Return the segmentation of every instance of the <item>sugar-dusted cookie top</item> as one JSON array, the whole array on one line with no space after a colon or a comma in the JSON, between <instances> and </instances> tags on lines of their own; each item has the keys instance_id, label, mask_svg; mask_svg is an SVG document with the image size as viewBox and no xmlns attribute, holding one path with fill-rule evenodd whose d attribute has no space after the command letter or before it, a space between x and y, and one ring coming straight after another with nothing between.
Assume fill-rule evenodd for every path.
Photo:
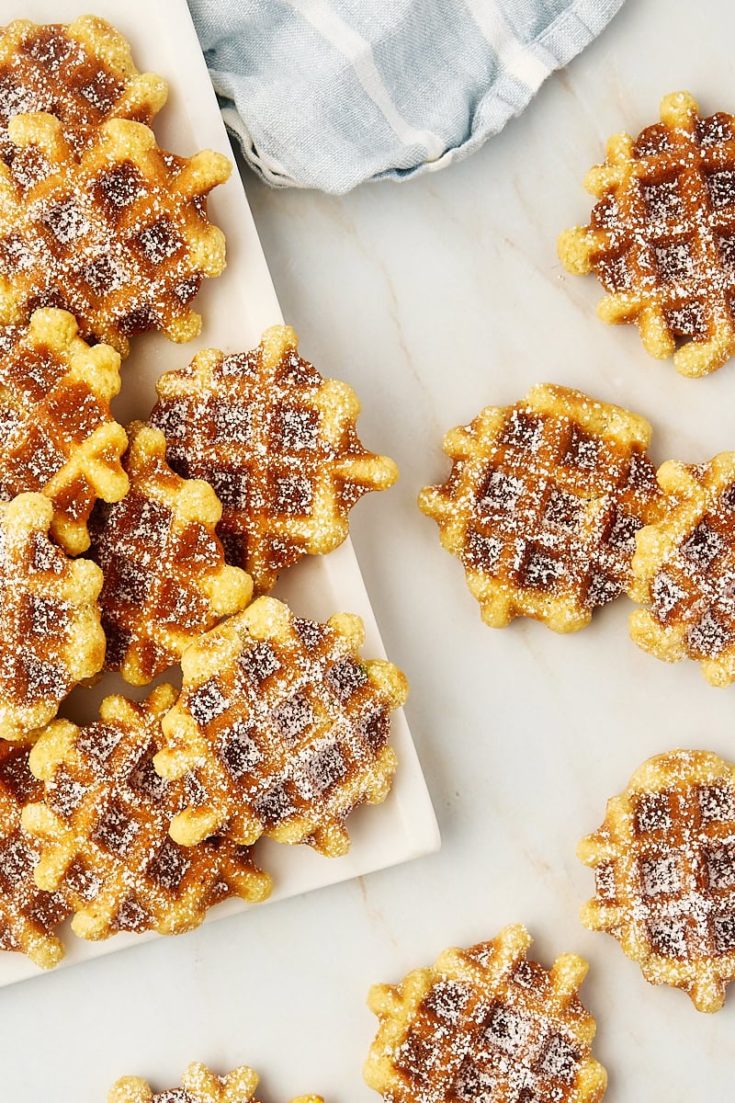
<instances>
[{"instance_id":1,"label":"sugar-dusted cookie top","mask_svg":"<svg viewBox=\"0 0 735 1103\"><path fill-rule=\"evenodd\" d=\"M183 687L177 703L164 719L165 746L155 759L156 769L165 777L177 777L191 770L202 791L198 799L174 819L171 835L188 846L220 829L244 844L265 834L285 843L307 842L329 856L344 854L350 845L345 821L360 803L381 803L390 791L397 760L390 743L390 712L402 705L408 692L405 678L394 665L384 660L363 661L358 653L364 637L362 622L355 616L340 613L323 624L295 617L285 604L265 596L191 645L182 657Z\"/></svg>"},{"instance_id":2,"label":"sugar-dusted cookie top","mask_svg":"<svg viewBox=\"0 0 735 1103\"><path fill-rule=\"evenodd\" d=\"M159 399L149 421L167 435L169 463L181 474L210 481L224 506L219 530L229 562L244 567L253 577L257 593L265 593L273 587L280 571L298 561L302 556L327 554L347 538L349 511L366 492L391 487L398 475L394 461L367 451L357 435L358 398L346 383L322 378L317 369L299 355L297 334L291 327L273 326L264 333L259 347L247 353L226 355L215 348L201 351L187 368L165 374L157 383Z\"/></svg>"},{"instance_id":3,"label":"sugar-dusted cookie top","mask_svg":"<svg viewBox=\"0 0 735 1103\"><path fill-rule=\"evenodd\" d=\"M588 624L595 609L617 598L630 583L636 531L651 518L660 494L647 451L652 429L644 419L624 409L592 399L578 391L550 384L534 386L524 400L506 408L487 407L468 426L455 429L445 436L444 449L454 463L446 483L425 488L419 496L419 508L438 523L442 545L463 563L469 588L480 603L484 621L493 627L504 627L516 616L533 617L558 632L576 631Z\"/></svg>"},{"instance_id":4,"label":"sugar-dusted cookie top","mask_svg":"<svg viewBox=\"0 0 735 1103\"><path fill-rule=\"evenodd\" d=\"M609 800L603 826L580 842L577 855L595 871L595 895L582 909L582 921L588 928L610 932L620 943L627 955L638 962L645 978L655 984L668 984L685 990L698 1010L712 1013L723 1005L726 987L735 977L735 768L710 752L679 750L653 757L636 770L624 792Z\"/></svg>"},{"instance_id":5,"label":"sugar-dusted cookie top","mask_svg":"<svg viewBox=\"0 0 735 1103\"><path fill-rule=\"evenodd\" d=\"M607 293L597 308L601 319L609 323L636 323L646 351L658 358L673 357L675 367L686 376L701 376L720 368L735 352L735 116L722 112L706 117L700 116L697 102L688 92L677 92L662 98L659 122L643 130L636 139L625 133L614 135L608 142L605 162L590 169L584 185L596 198L589 225L575 227L559 236L559 256L568 271L579 275L594 271Z\"/></svg>"},{"instance_id":6,"label":"sugar-dusted cookie top","mask_svg":"<svg viewBox=\"0 0 735 1103\"><path fill-rule=\"evenodd\" d=\"M51 500L42 494L24 493L5 503L0 502L0 739L16 740L37 734L37 729L51 720L69 691L82 681L97 674L103 667L106 641L101 625L98 598L102 584L102 573L97 565L85 560L72 560L47 536L55 512Z\"/></svg>"},{"instance_id":7,"label":"sugar-dusted cookie top","mask_svg":"<svg viewBox=\"0 0 735 1103\"><path fill-rule=\"evenodd\" d=\"M549 971L525 956L532 938L521 924L504 928L496 938L464 950L454 948L443 952L432 967L415 970L397 985L375 985L367 1001L380 1023L364 1069L365 1081L389 1103L467 1103L495 1098L512 1103L553 1100L557 1103L598 1103L606 1095L607 1074L590 1052L597 1025L580 1001L578 992L587 972L587 964L574 953L560 956Z\"/></svg>"}]
</instances>

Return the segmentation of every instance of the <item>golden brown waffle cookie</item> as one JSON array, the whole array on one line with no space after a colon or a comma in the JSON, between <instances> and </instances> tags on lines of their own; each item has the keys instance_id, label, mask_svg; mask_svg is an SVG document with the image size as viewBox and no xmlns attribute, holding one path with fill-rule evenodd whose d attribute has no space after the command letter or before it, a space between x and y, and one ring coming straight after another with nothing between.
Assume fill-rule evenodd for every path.
<instances>
[{"instance_id":1,"label":"golden brown waffle cookie","mask_svg":"<svg viewBox=\"0 0 735 1103\"><path fill-rule=\"evenodd\" d=\"M164 717L165 749L155 757L155 767L163 776L176 778L192 768L203 795L172 822L171 837L188 846L221 829L240 843L252 843L263 834L285 843L306 842L328 856L344 854L350 846L345 820L360 803L380 803L388 795L396 767L396 755L388 744L391 710L401 707L408 692L405 678L393 664L382 660L363 661L358 654L365 634L359 617L339 613L323 624L297 618L278 600L263 597L192 644L182 656L183 688L176 706Z\"/></svg>"},{"instance_id":2,"label":"golden brown waffle cookie","mask_svg":"<svg viewBox=\"0 0 735 1103\"><path fill-rule=\"evenodd\" d=\"M62 895L39 890L34 882L34 869L38 859L38 844L21 828L21 811L26 804L40 798L44 787L33 777L28 764L29 746L0 742L0 950L26 953L41 968L52 968L63 956L63 946L55 932L70 910Z\"/></svg>"},{"instance_id":3,"label":"golden brown waffle cookie","mask_svg":"<svg viewBox=\"0 0 735 1103\"><path fill-rule=\"evenodd\" d=\"M366 451L356 433L359 400L349 386L336 380L324 380L316 369L298 354L296 333L291 327L275 326L265 331L259 347L244 354L226 355L215 349L202 350L185 370L166 373L157 383L159 400L149 420L167 435L169 463L182 475L210 481L224 506L219 530L228 561L248 570L259 593L270 591L280 571L305 555L328 554L348 536L348 512L365 492L391 487L399 474L393 460Z\"/></svg>"},{"instance_id":4,"label":"golden brown waffle cookie","mask_svg":"<svg viewBox=\"0 0 735 1103\"><path fill-rule=\"evenodd\" d=\"M187 340L199 333L202 319L189 307L204 277L220 275L225 265L224 234L206 218L206 195L229 176L230 163L223 155L205 150L186 160L158 149L152 130L139 123L113 118L97 129L93 144L76 154L63 137L61 122L49 114L14 115L7 131L16 148L11 169L0 163L0 324L24 324L36 306L66 307L77 319L82 337L108 343L126 356L131 334L158 329L175 342Z\"/></svg>"},{"instance_id":5,"label":"golden brown waffle cookie","mask_svg":"<svg viewBox=\"0 0 735 1103\"><path fill-rule=\"evenodd\" d=\"M255 1095L259 1082L259 1077L250 1067L243 1066L222 1077L216 1075L203 1064L195 1063L189 1066L183 1076L180 1088L155 1093L146 1081L137 1077L124 1077L113 1086L108 1095L108 1103L256 1103ZM310 1095L296 1098L291 1103L323 1103L321 1097Z\"/></svg>"},{"instance_id":6,"label":"golden brown waffle cookie","mask_svg":"<svg viewBox=\"0 0 735 1103\"><path fill-rule=\"evenodd\" d=\"M254 903L269 896L272 880L255 865L250 850L217 837L186 851L171 840L168 833L171 817L197 793L188 778L176 783L162 781L153 770L152 757L161 744L160 717L176 698L176 690L162 684L141 705L116 695L103 700L98 721L83 728L61 719L48 726L32 750L31 765L34 774L45 782L45 801L27 805L21 818L25 829L39 840L41 854L35 875L38 887L61 892L74 908L73 931L84 939L104 939L119 931L155 930L161 934L177 934L200 925L209 907L234 894Z\"/></svg>"},{"instance_id":7,"label":"golden brown waffle cookie","mask_svg":"<svg viewBox=\"0 0 735 1103\"><path fill-rule=\"evenodd\" d=\"M537 1099L557 1103L598 1103L606 1093L607 1073L590 1053L597 1024L581 1003L577 992L588 970L587 962L572 953L559 957L550 971L525 957L532 939L522 925L503 928L497 938L466 950L448 949L432 967L411 972L398 986L375 985L367 1001L381 1023L364 1069L365 1081L391 1103L476 1103L497 1099L507 1103L531 1103Z\"/></svg>"},{"instance_id":8,"label":"golden brown waffle cookie","mask_svg":"<svg viewBox=\"0 0 735 1103\"><path fill-rule=\"evenodd\" d=\"M105 580L100 599L103 625L107 636L106 669L119 671L131 684L145 684L175 662L192 640L213 626L224 615L235 613L246 606L252 594L252 581L242 569L225 565L222 547L214 531L222 510L212 487L200 480L183 480L166 463L166 441L159 431L137 423L130 427L130 446L124 463L130 478L130 491L120 503L99 506L91 520L92 556L104 571Z\"/></svg>"},{"instance_id":9,"label":"golden brown waffle cookie","mask_svg":"<svg viewBox=\"0 0 735 1103\"><path fill-rule=\"evenodd\" d=\"M653 468L646 452L652 430L646 421L626 410L594 400L577 391L547 384L534 387L523 401L506 408L487 407L469 426L454 429L445 436L444 449L453 462L452 472L444 485L424 488L419 497L419 508L439 524L441 544L462 562L470 590L480 603L484 622L493 627L503 628L516 616L533 617L558 632L575 631L588 625L594 609L616 598L629 583L635 531L650 519L659 496Z\"/></svg>"},{"instance_id":10,"label":"golden brown waffle cookie","mask_svg":"<svg viewBox=\"0 0 735 1103\"><path fill-rule=\"evenodd\" d=\"M76 320L69 313L55 309L38 309L27 327L10 327L0 330L0 495L6 499L27 491L42 491L52 500L55 509L50 532L69 554L79 554L89 546L87 522L95 500L118 501L127 491L128 481L119 460L127 445L126 433L110 414L110 400L120 391L119 354L105 344L91 348L78 336Z\"/></svg>"},{"instance_id":11,"label":"golden brown waffle cookie","mask_svg":"<svg viewBox=\"0 0 735 1103\"><path fill-rule=\"evenodd\" d=\"M629 593L645 607L631 614L631 636L638 645L663 660L673 662L686 657L700 661L703 674L712 685L729 685L735 678L735 453L721 453L708 464L693 467L670 461L660 467L657 478L665 494L666 508L661 519L637 533L637 549L633 560L634 582Z\"/></svg>"},{"instance_id":12,"label":"golden brown waffle cookie","mask_svg":"<svg viewBox=\"0 0 735 1103\"><path fill-rule=\"evenodd\" d=\"M603 827L579 843L579 859L595 870L595 896L582 908L581 921L590 929L610 932L620 943L625 953L639 964L645 978L653 984L668 984L685 990L698 1010L713 1013L724 1004L726 985L735 978L735 767L708 752L679 750L651 758L635 772L624 793L609 800Z\"/></svg>"},{"instance_id":13,"label":"golden brown waffle cookie","mask_svg":"<svg viewBox=\"0 0 735 1103\"><path fill-rule=\"evenodd\" d=\"M8 120L17 113L48 112L59 118L69 141L77 148L90 142L96 127L111 117L131 119L148 124L166 101L167 83L155 74L138 72L134 64L129 45L122 35L103 19L87 14L68 24L39 25L24 19L12 21L0 32L0 155L12 157L12 146L6 135Z\"/></svg>"},{"instance_id":14,"label":"golden brown waffle cookie","mask_svg":"<svg viewBox=\"0 0 735 1103\"><path fill-rule=\"evenodd\" d=\"M635 139L622 132L608 141L606 163L591 168L584 185L597 199L589 225L565 231L559 239L559 255L566 268L575 275L595 272L607 293L597 310L606 323L636 322L646 351L658 358L673 357L676 368L686 376L702 376L722 366L735 349L735 116L723 113L700 118L697 103L687 91L666 95L661 102L660 122L647 128Z\"/></svg>"},{"instance_id":15,"label":"golden brown waffle cookie","mask_svg":"<svg viewBox=\"0 0 735 1103\"><path fill-rule=\"evenodd\" d=\"M54 510L51 501L42 494L21 494L8 503L0 503L0 739L20 740L52 719L60 704L75 685L101 671L104 662L105 642L97 600L102 584L102 573L95 564L81 560L71 561L47 536Z\"/></svg>"}]
</instances>

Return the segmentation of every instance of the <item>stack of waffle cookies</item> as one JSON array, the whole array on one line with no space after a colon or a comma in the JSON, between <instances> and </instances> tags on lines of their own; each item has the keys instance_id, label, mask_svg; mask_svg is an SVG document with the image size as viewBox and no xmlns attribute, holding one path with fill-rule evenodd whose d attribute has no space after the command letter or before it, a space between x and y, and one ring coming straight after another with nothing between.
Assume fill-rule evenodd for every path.
<instances>
[{"instance_id":1,"label":"stack of waffle cookies","mask_svg":"<svg viewBox=\"0 0 735 1103\"><path fill-rule=\"evenodd\" d=\"M349 511L364 493L390 486L398 475L392 460L367 451L357 435L358 400L348 385L324 377L300 355L294 330L274 325L252 351L206 349L158 382L158 399L147 420L123 427L110 408L121 387L121 366L137 334L155 330L176 343L197 337L203 321L191 306L204 278L218 276L225 267L225 235L208 220L207 195L231 173L228 158L208 150L186 157L159 149L151 124L167 98L164 79L137 71L126 40L101 18L83 17L66 26L15 21L0 33L0 619L0 944L50 968L63 957L63 922L82 939L104 939L119 931L176 934L199 925L210 907L233 895L253 903L269 896L272 879L259 868L253 849L261 835L339 856L349 848L346 820L357 806L386 799L397 762L390 744L390 714L406 700L406 678L387 660L363 661L360 618L340 612L324 623L303 620L270 594L280 574L304 556L330 552L347 537ZM108 671L135 687L160 679L143 702L121 692L105 697L94 722L77 725L69 698ZM158 677L181 666L184 684L179 691Z\"/></svg>"}]
</instances>

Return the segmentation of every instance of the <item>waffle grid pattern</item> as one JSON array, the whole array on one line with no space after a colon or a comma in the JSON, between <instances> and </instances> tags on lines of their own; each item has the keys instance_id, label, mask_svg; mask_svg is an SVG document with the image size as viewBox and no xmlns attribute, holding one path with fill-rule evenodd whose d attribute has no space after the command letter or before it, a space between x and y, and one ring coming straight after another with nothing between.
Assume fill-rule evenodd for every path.
<instances>
[{"instance_id":1,"label":"waffle grid pattern","mask_svg":"<svg viewBox=\"0 0 735 1103\"><path fill-rule=\"evenodd\" d=\"M646 351L657 358L673 357L676 368L686 376L701 376L720 368L735 350L735 118L723 112L703 119L693 96L681 91L662 98L659 123L645 129L635 140L628 134L617 134L608 141L606 163L593 167L584 183L597 200L589 226L576 227L560 235L559 254L567 270L578 275L594 271L608 293L597 309L602 319L608 323L636 322Z\"/></svg>"},{"instance_id":2,"label":"waffle grid pattern","mask_svg":"<svg viewBox=\"0 0 735 1103\"><path fill-rule=\"evenodd\" d=\"M21 828L22 807L39 797L42 787L32 775L28 764L29 748L0 741L0 950L25 953L41 968L52 968L63 958L63 946L55 932L70 910L61 894L45 892L36 887L33 874L38 858L38 848L35 840Z\"/></svg>"},{"instance_id":3,"label":"waffle grid pattern","mask_svg":"<svg viewBox=\"0 0 735 1103\"><path fill-rule=\"evenodd\" d=\"M233 614L246 606L252 594L252 581L244 571L226 564L216 529L222 509L212 488L201 480L183 480L166 463L166 441L159 431L135 422L130 428L130 447L124 462L131 481L129 494L120 502L99 507L92 520L92 556L104 571L105 579L100 600L103 626L108 639L106 669L119 670L129 683L146 684L178 660L188 645L225 615Z\"/></svg>"},{"instance_id":4,"label":"waffle grid pattern","mask_svg":"<svg viewBox=\"0 0 735 1103\"><path fill-rule=\"evenodd\" d=\"M677 751L651 759L636 772L624 793L609 800L603 827L580 842L578 853L582 861L596 870L596 893L582 910L582 922L593 930L607 931L619 940L626 954L638 962L645 977L654 984L670 984L686 991L699 1011L713 1012L723 1006L726 984L735 978L735 769L708 752Z\"/></svg>"},{"instance_id":5,"label":"waffle grid pattern","mask_svg":"<svg viewBox=\"0 0 735 1103\"><path fill-rule=\"evenodd\" d=\"M687 657L700 662L704 677L713 685L724 686L735 680L735 453L721 453L706 465L688 466L671 460L660 467L657 477L665 496L660 518L637 534L637 548L633 561L634 581L630 595L644 606L631 615L631 636L638 645L663 660L672 662Z\"/></svg>"},{"instance_id":6,"label":"waffle grid pattern","mask_svg":"<svg viewBox=\"0 0 735 1103\"><path fill-rule=\"evenodd\" d=\"M516 615L537 618L558 632L576 631L589 623L594 609L616 598L630 583L635 531L650 518L659 494L652 466L646 452L652 430L646 421L621 408L599 403L576 391L550 385L538 385L521 404L504 408L487 407L469 426L452 430L445 438L444 449L454 463L447 483L422 490L419 507L439 525L442 545L463 563L469 588L480 603L484 621L492 627L505 627Z\"/></svg>"},{"instance_id":7,"label":"waffle grid pattern","mask_svg":"<svg viewBox=\"0 0 735 1103\"><path fill-rule=\"evenodd\" d=\"M47 538L54 509L49 499L39 494L20 494L9 503L0 503L0 739L17 740L28 737L55 715L62 700L81 681L98 673L104 663L105 643L97 601L103 578L97 565L81 560L72 561Z\"/></svg>"},{"instance_id":8,"label":"waffle grid pattern","mask_svg":"<svg viewBox=\"0 0 735 1103\"><path fill-rule=\"evenodd\" d=\"M77 319L83 338L108 343L127 356L130 335L155 328L176 342L198 335L202 319L189 307L204 277L220 275L225 265L224 234L207 220L205 199L210 190L227 179L231 165L223 155L204 150L188 160L160 151L152 131L141 123L112 118L97 129L94 142L77 155L66 142L60 121L50 114L39 113L13 116L7 132L16 149L11 168L0 163L0 324L24 324L38 305L67 308Z\"/></svg>"},{"instance_id":9,"label":"waffle grid pattern","mask_svg":"<svg viewBox=\"0 0 735 1103\"><path fill-rule=\"evenodd\" d=\"M256 867L248 850L217 838L185 851L169 838L170 819L186 800L186 781L175 784L162 781L152 769L152 758L161 743L160 718L176 697L174 688L162 684L141 705L116 696L103 700L98 723L82 728L61 719L48 726L33 749L30 764L35 775L45 783L45 800L28 805L23 811L22 824L39 841L40 857L35 874L38 887L62 892L74 907L73 929L81 938L104 939L120 930L135 931L155 930L161 934L177 934L199 925L209 907L234 894L256 903L269 895L271 879Z\"/></svg>"},{"instance_id":10,"label":"waffle grid pattern","mask_svg":"<svg viewBox=\"0 0 735 1103\"><path fill-rule=\"evenodd\" d=\"M586 962L572 953L559 958L549 972L525 957L531 939L522 925L505 928L495 940L465 950L445 950L433 967L414 971L398 986L374 985L367 1002L381 1023L364 1069L366 1082L390 1103L475 1103L479 1100L502 1099L504 1103L530 1103L535 1100L553 1100L557 1103L598 1103L606 1093L607 1073L590 1054L596 1024L581 1004L577 992L587 972Z\"/></svg>"},{"instance_id":11,"label":"waffle grid pattern","mask_svg":"<svg viewBox=\"0 0 735 1103\"><path fill-rule=\"evenodd\" d=\"M149 125L166 100L167 86L161 77L150 73L140 74L135 67L128 43L108 22L96 16L82 16L66 26L58 24L38 25L24 19L12 21L0 32L0 156L12 161L12 145L7 138L6 130L9 119L19 113L47 111L58 117L70 142L77 148L91 140L96 127L111 117L132 119Z\"/></svg>"},{"instance_id":12,"label":"waffle grid pattern","mask_svg":"<svg viewBox=\"0 0 735 1103\"><path fill-rule=\"evenodd\" d=\"M11 328L0 331L0 430L3 436L0 451L0 496L9 499L22 492L44 492L55 505L51 533L69 555L79 554L89 547L88 520L96 498L117 502L128 490L128 480L119 461L128 444L124 429L111 417L109 402L120 391L119 356L110 346L98 345L92 349L78 337L76 323L72 315L57 309L39 309L33 313L28 328Z\"/></svg>"},{"instance_id":13,"label":"waffle grid pattern","mask_svg":"<svg viewBox=\"0 0 735 1103\"><path fill-rule=\"evenodd\" d=\"M325 625L295 618L284 604L271 598L260 598L245 612L233 617L189 647L182 659L184 681L181 696L163 723L166 745L154 762L161 775L174 778L191 769L208 798L177 816L172 825L172 836L187 846L221 829L243 844L253 843L263 833L283 843L307 842L330 856L344 853L350 845L345 820L358 804L382 802L389 793L397 758L388 743L390 711L403 705L407 692L406 680L393 664L382 660L362 662L357 651L364 639L362 621L348 614L335 615Z\"/></svg>"},{"instance_id":14,"label":"waffle grid pattern","mask_svg":"<svg viewBox=\"0 0 735 1103\"><path fill-rule=\"evenodd\" d=\"M166 434L170 465L183 476L207 479L223 502L223 515L219 530L229 562L244 567L252 576L259 594L271 589L281 571L305 555L328 554L348 536L348 512L365 492L388 488L397 479L397 468L391 459L368 452L357 437L356 420L360 407L355 393L343 382L323 379L316 369L297 354L297 335L291 327L275 326L265 332L259 347L246 354L225 355L216 349L203 350L185 370L165 374L157 383L159 400L149 420Z\"/></svg>"}]
</instances>

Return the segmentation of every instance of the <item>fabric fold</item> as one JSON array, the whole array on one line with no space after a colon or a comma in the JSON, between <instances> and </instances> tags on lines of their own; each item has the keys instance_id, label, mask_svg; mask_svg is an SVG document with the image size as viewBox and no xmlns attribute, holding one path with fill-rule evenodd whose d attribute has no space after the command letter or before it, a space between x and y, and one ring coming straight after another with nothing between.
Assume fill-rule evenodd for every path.
<instances>
[{"instance_id":1,"label":"fabric fold","mask_svg":"<svg viewBox=\"0 0 735 1103\"><path fill-rule=\"evenodd\" d=\"M369 179L405 179L422 172L435 171L473 152L525 108L549 73L565 65L602 31L624 0L371 0L188 0L226 123L253 169L271 185L313 188L339 195Z\"/></svg>"}]
</instances>

